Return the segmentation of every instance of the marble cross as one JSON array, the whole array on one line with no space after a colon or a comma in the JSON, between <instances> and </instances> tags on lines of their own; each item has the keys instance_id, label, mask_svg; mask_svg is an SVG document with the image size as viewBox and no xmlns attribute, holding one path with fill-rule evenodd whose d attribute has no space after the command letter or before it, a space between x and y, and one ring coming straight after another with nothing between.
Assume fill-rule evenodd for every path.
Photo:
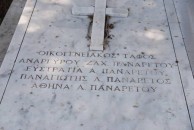
<instances>
[{"instance_id":1,"label":"marble cross","mask_svg":"<svg viewBox=\"0 0 194 130\"><path fill-rule=\"evenodd\" d=\"M93 15L93 21L92 28L91 41L90 50L98 51L102 51L103 50L104 38L105 29L106 15L110 16L121 17L127 17L128 15L128 9L109 8L106 8L107 0L96 0L95 3L95 7L73 7L72 12L72 14L82 16L86 16Z\"/></svg>"}]
</instances>

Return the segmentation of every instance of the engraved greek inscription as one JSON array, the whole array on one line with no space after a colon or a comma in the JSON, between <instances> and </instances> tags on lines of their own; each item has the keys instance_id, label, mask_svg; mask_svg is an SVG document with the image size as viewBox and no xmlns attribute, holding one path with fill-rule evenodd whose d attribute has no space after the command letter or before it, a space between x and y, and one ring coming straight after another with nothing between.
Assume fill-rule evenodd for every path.
<instances>
[{"instance_id":1,"label":"engraved greek inscription","mask_svg":"<svg viewBox=\"0 0 194 130\"><path fill-rule=\"evenodd\" d=\"M117 77L107 77L107 82L116 83L128 83L143 84L141 83L146 84L171 84L171 83L170 79L165 79L159 78L161 79L153 78L138 78L124 77L121 78Z\"/></svg>"},{"instance_id":2,"label":"engraved greek inscription","mask_svg":"<svg viewBox=\"0 0 194 130\"><path fill-rule=\"evenodd\" d=\"M38 59L30 58L24 59L25 58L21 59L20 58L19 63L32 64L57 64L72 65L79 65L80 60L65 60L51 59Z\"/></svg>"},{"instance_id":3,"label":"engraved greek inscription","mask_svg":"<svg viewBox=\"0 0 194 130\"><path fill-rule=\"evenodd\" d=\"M81 68L72 67L74 68L72 68L71 66L69 69L68 67L68 72L71 73L83 73Z\"/></svg>"},{"instance_id":4,"label":"engraved greek inscription","mask_svg":"<svg viewBox=\"0 0 194 130\"><path fill-rule=\"evenodd\" d=\"M118 58L117 56L120 54L111 53L107 53L95 52L97 53L89 52L67 52L51 51L40 51L36 53L41 56L53 56L58 57L56 56L71 57L83 57L98 58Z\"/></svg>"},{"instance_id":5,"label":"engraved greek inscription","mask_svg":"<svg viewBox=\"0 0 194 130\"><path fill-rule=\"evenodd\" d=\"M40 59L32 58L23 58L19 60L19 63L24 65L23 72L17 77L21 80L32 80L44 83L35 83L32 88L65 89L71 88L69 84L75 84L72 82L76 82L85 83L78 86L75 86L76 90L100 91L117 92L156 92L157 88L156 86L169 85L172 83L170 76L169 78L168 70L172 69L177 67L177 63L166 63L154 62L157 58L153 55L146 55L145 53L133 54L128 53L128 54L93 52L71 52L43 51L39 51L38 54L44 56L54 56L54 58L44 58ZM47 81L63 81L67 81L66 86L61 83L50 83ZM88 82L90 81L99 85L92 85ZM152 62L145 62L141 60L152 60ZM120 58L125 58L125 61L119 61ZM73 58L81 58L78 60ZM107 58L113 60L105 60ZM103 83L103 86L98 84ZM62 56L65 59L61 59ZM89 60L81 60L83 59L87 59ZM125 84L131 84L128 86ZM87 58L93 58L91 59Z\"/></svg>"},{"instance_id":6,"label":"engraved greek inscription","mask_svg":"<svg viewBox=\"0 0 194 130\"><path fill-rule=\"evenodd\" d=\"M31 88L35 88L48 89L70 89L70 87L67 83L66 85L62 84L50 83L39 83L41 84L34 83Z\"/></svg>"},{"instance_id":7,"label":"engraved greek inscription","mask_svg":"<svg viewBox=\"0 0 194 130\"><path fill-rule=\"evenodd\" d=\"M161 63L147 62L123 62L115 61L113 64L113 66L122 67L134 67L141 68L145 67L150 68L172 68L177 66L177 64L173 63Z\"/></svg>"},{"instance_id":8,"label":"engraved greek inscription","mask_svg":"<svg viewBox=\"0 0 194 130\"><path fill-rule=\"evenodd\" d=\"M113 85L91 85L90 88L90 90L95 91L105 91L110 92L108 91L117 92L139 92L148 93L152 93L156 92L157 87L149 87L133 86L119 86L115 85L117 86Z\"/></svg>"},{"instance_id":9,"label":"engraved greek inscription","mask_svg":"<svg viewBox=\"0 0 194 130\"><path fill-rule=\"evenodd\" d=\"M106 61L90 61L87 63L85 64L87 65L96 66L94 65L101 66L106 66Z\"/></svg>"},{"instance_id":10,"label":"engraved greek inscription","mask_svg":"<svg viewBox=\"0 0 194 130\"><path fill-rule=\"evenodd\" d=\"M85 90L82 85L78 85L80 86L76 89L79 90Z\"/></svg>"},{"instance_id":11,"label":"engraved greek inscription","mask_svg":"<svg viewBox=\"0 0 194 130\"><path fill-rule=\"evenodd\" d=\"M102 69L102 74L118 74L116 75L120 74L124 74L127 75L125 74L130 75L157 75L162 76L166 73L164 71L160 70L153 70L143 69L139 70L135 69L137 70L131 69Z\"/></svg>"},{"instance_id":12,"label":"engraved greek inscription","mask_svg":"<svg viewBox=\"0 0 194 130\"><path fill-rule=\"evenodd\" d=\"M92 69L88 72L91 73L95 73L94 69Z\"/></svg>"},{"instance_id":13,"label":"engraved greek inscription","mask_svg":"<svg viewBox=\"0 0 194 130\"><path fill-rule=\"evenodd\" d=\"M42 81L46 80L61 81L75 81L86 82L87 80L87 76L76 76L70 75L72 76L68 75L47 75L39 74L41 75L37 74L21 74L20 77L20 79L25 80L38 80Z\"/></svg>"},{"instance_id":14,"label":"engraved greek inscription","mask_svg":"<svg viewBox=\"0 0 194 130\"><path fill-rule=\"evenodd\" d=\"M97 76L94 80L94 82L100 82L99 76L98 78Z\"/></svg>"},{"instance_id":15,"label":"engraved greek inscription","mask_svg":"<svg viewBox=\"0 0 194 130\"><path fill-rule=\"evenodd\" d=\"M123 54L124 58L131 59L153 59L151 60L156 59L153 55L137 54L139 55L129 54Z\"/></svg>"}]
</instances>

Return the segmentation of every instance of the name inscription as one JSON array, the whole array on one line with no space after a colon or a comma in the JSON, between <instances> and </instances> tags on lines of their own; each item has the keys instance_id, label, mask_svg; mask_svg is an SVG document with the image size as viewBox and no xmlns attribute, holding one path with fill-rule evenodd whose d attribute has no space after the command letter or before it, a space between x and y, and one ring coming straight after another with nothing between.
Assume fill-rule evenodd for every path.
<instances>
[{"instance_id":1,"label":"name inscription","mask_svg":"<svg viewBox=\"0 0 194 130\"><path fill-rule=\"evenodd\" d=\"M64 91L68 91L72 90L77 91L95 91L118 92L134 92L153 93L159 91L160 87L164 87L172 84L172 80L169 71L177 67L177 63L168 63L158 62L157 58L153 55L146 55L145 53L135 54L108 53L90 52L68 52L46 51L38 51L37 54L37 58L33 57L19 59L17 63L22 64L23 67L18 79L25 81L33 81L31 85L31 89L52 89Z\"/></svg>"}]
</instances>

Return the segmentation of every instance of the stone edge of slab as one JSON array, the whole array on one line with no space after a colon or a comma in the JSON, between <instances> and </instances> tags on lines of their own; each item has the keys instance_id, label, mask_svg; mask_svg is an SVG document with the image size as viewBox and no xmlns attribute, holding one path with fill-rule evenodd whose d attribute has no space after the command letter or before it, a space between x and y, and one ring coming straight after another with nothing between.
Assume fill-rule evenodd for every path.
<instances>
[{"instance_id":1,"label":"stone edge of slab","mask_svg":"<svg viewBox=\"0 0 194 130\"><path fill-rule=\"evenodd\" d=\"M194 96L192 96L194 93L194 89L193 84L194 86L194 81L190 64L187 54L185 44L182 37L181 30L179 24L178 18L176 15L172 16L171 14L176 14L176 11L173 4L173 0L164 0L165 5L169 5L165 7L167 8L166 9L167 17L169 22L169 26L172 37L172 41L174 46L176 57L179 63L178 65L179 69L180 77L182 83L182 87L186 102L187 108L188 108L188 112L190 115L191 126L192 128L190 129L193 129L194 119Z\"/></svg>"},{"instance_id":2,"label":"stone edge of slab","mask_svg":"<svg viewBox=\"0 0 194 130\"><path fill-rule=\"evenodd\" d=\"M1 67L1 63L2 63L5 56L5 55L10 43L16 28L21 15L24 8L24 6L26 2L26 0L22 0L18 1L19 0L13 0L0 26L0 40L1 38L0 43L0 65Z\"/></svg>"},{"instance_id":3,"label":"stone edge of slab","mask_svg":"<svg viewBox=\"0 0 194 130\"><path fill-rule=\"evenodd\" d=\"M36 4L37 0L27 0L26 4L23 11L19 21L18 26L17 26L14 34L7 52L5 56L2 64L0 70L0 102L1 104L3 97L5 89L6 91L7 84L9 81L11 75L13 71L14 66L17 58L18 53L19 53L22 42L26 32L26 30L30 21L31 16L33 12L35 4Z\"/></svg>"}]
</instances>

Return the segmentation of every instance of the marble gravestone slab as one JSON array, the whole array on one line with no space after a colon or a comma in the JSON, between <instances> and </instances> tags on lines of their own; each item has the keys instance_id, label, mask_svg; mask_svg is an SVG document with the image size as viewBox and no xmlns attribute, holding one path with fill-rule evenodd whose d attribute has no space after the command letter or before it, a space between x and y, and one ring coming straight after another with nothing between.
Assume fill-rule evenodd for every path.
<instances>
[{"instance_id":1,"label":"marble gravestone slab","mask_svg":"<svg viewBox=\"0 0 194 130\"><path fill-rule=\"evenodd\" d=\"M129 17L123 18L106 16L106 20L105 35L103 51L90 51L92 23L93 21L93 16L77 16L72 14L72 9L74 6L83 7L88 7L96 5L94 0L62 0L58 1L54 0L28 0L23 13L0 71L0 130L109 130L149 130L153 129L160 130L193 130L194 118L194 83L187 55L176 15L176 11L174 7L173 0L144 0L140 1L134 0L107 0L107 8L124 8L130 10Z\"/></svg>"}]
</instances>

